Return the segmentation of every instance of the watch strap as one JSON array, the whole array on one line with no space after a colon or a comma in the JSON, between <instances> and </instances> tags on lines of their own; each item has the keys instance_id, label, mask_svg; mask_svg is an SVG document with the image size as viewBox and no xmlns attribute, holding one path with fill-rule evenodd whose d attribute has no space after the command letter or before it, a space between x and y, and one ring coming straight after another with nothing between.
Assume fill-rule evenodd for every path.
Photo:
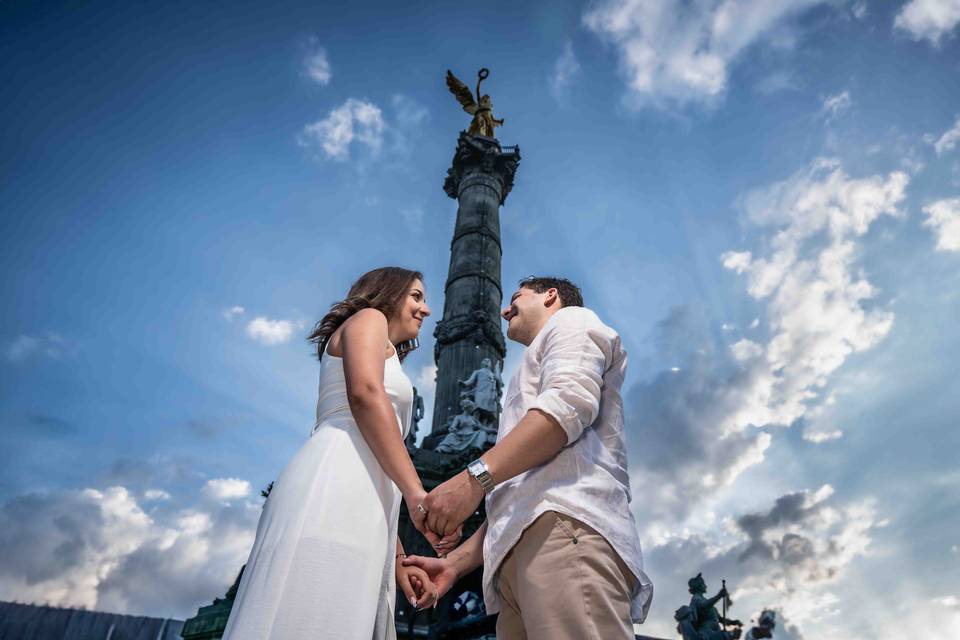
<instances>
[{"instance_id":1,"label":"watch strap","mask_svg":"<svg viewBox=\"0 0 960 640\"><path fill-rule=\"evenodd\" d=\"M468 464L467 469L468 473L479 483L485 494L489 494L495 486L486 464L480 458Z\"/></svg>"}]
</instances>

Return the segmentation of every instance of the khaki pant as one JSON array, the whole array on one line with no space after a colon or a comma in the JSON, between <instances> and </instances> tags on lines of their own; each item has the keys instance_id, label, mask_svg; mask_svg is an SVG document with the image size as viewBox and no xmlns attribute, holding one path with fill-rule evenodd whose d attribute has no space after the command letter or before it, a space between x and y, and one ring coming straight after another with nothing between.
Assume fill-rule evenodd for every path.
<instances>
[{"instance_id":1,"label":"khaki pant","mask_svg":"<svg viewBox=\"0 0 960 640\"><path fill-rule=\"evenodd\" d=\"M497 584L501 597L501 608L496 629L498 640L633 640L634 634L630 614L631 596L637 580L607 541L591 527L566 515L548 511L534 521L507 555L500 568Z\"/></svg>"}]
</instances>

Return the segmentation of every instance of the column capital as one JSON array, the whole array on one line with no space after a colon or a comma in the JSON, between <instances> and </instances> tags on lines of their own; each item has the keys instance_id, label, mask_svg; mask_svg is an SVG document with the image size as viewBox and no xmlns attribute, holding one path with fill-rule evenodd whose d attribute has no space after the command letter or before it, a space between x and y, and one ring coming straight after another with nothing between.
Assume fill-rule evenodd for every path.
<instances>
[{"instance_id":1,"label":"column capital","mask_svg":"<svg viewBox=\"0 0 960 640\"><path fill-rule=\"evenodd\" d=\"M484 186L492 188L497 192L499 203L503 204L513 185L515 172L520 159L520 146L508 147L511 151L505 153L497 139L470 135L461 131L451 167L448 171L443 187L449 197L457 199L462 191L473 186Z\"/></svg>"}]
</instances>

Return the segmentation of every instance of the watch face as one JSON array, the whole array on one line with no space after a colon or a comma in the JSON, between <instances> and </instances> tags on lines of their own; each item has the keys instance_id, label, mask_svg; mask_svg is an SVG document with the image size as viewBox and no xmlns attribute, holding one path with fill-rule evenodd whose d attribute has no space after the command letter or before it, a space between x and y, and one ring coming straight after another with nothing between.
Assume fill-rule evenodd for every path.
<instances>
[{"instance_id":1,"label":"watch face","mask_svg":"<svg viewBox=\"0 0 960 640\"><path fill-rule=\"evenodd\" d=\"M482 465L477 461L473 462L468 465L468 470L471 475L477 475L483 471Z\"/></svg>"}]
</instances>

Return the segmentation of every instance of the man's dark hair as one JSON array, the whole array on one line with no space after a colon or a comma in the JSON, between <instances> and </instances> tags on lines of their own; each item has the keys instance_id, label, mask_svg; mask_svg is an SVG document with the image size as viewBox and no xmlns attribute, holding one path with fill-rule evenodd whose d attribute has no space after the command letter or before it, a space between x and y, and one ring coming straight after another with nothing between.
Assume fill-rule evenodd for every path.
<instances>
[{"instance_id":1,"label":"man's dark hair","mask_svg":"<svg viewBox=\"0 0 960 640\"><path fill-rule=\"evenodd\" d=\"M545 293L548 289L553 288L557 289L562 307L583 307L583 298L580 290L578 286L569 280L561 277L541 276L530 276L523 279L518 283L520 287L531 289L537 293Z\"/></svg>"}]
</instances>

